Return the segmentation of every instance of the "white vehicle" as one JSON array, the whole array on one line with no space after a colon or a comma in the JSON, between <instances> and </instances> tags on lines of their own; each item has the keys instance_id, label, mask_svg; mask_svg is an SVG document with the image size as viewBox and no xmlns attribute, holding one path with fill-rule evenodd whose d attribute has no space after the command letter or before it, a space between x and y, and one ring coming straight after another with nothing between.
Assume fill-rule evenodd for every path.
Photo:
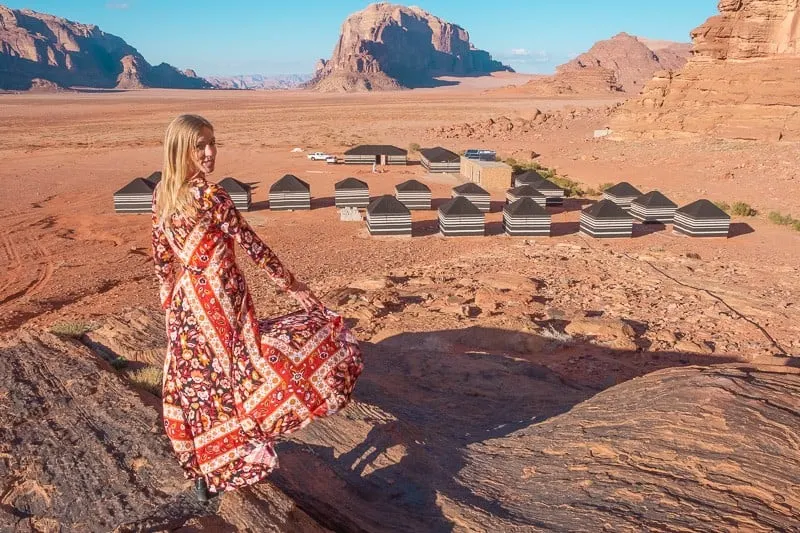
<instances>
[{"instance_id":1,"label":"white vehicle","mask_svg":"<svg viewBox=\"0 0 800 533\"><path fill-rule=\"evenodd\" d=\"M332 164L336 164L338 161L336 156L330 155L325 159L326 163Z\"/></svg>"},{"instance_id":2,"label":"white vehicle","mask_svg":"<svg viewBox=\"0 0 800 533\"><path fill-rule=\"evenodd\" d=\"M316 161L316 160L320 160L323 161L328 159L326 158L332 157L331 155L323 152L315 152L307 155L308 159Z\"/></svg>"}]
</instances>

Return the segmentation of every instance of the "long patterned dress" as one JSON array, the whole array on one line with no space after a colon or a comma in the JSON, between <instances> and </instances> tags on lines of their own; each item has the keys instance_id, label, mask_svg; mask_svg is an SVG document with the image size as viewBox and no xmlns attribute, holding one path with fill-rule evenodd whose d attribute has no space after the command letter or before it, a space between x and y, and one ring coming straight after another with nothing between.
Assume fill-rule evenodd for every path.
<instances>
[{"instance_id":1,"label":"long patterned dress","mask_svg":"<svg viewBox=\"0 0 800 533\"><path fill-rule=\"evenodd\" d=\"M166 313L168 351L164 366L163 409L165 431L188 478L204 477L211 492L230 490L258 482L278 465L273 445L274 437L297 430L314 418L336 412L348 402L362 365L358 344L339 316L323 308L258 322L244 277L235 262L234 246L237 242L282 290L292 285L293 276L243 219L224 189L197 176L189 182L200 209L194 217L174 215L170 224L161 224L155 211L158 188L154 196L153 231L154 262L160 285L160 302Z\"/></svg>"}]
</instances>

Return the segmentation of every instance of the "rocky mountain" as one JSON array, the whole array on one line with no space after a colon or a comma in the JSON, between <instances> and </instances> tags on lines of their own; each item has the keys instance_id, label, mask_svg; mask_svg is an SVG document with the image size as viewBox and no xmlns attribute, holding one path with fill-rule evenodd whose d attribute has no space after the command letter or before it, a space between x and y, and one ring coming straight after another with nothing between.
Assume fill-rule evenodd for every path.
<instances>
[{"instance_id":1,"label":"rocky mountain","mask_svg":"<svg viewBox=\"0 0 800 533\"><path fill-rule=\"evenodd\" d=\"M82 86L105 88L137 88L150 87L173 88L206 88L211 87L205 80L196 76L193 71L181 71L165 63L151 66L137 50L118 37L104 32L94 25L82 24L51 15L39 13L29 10L12 10L0 4L0 89L25 90L34 86L34 79L44 80L59 87Z\"/></svg>"},{"instance_id":2,"label":"rocky mountain","mask_svg":"<svg viewBox=\"0 0 800 533\"><path fill-rule=\"evenodd\" d=\"M238 89L249 90L256 89L265 90L290 89L299 87L311 79L311 75L300 74L278 75L274 76L257 74L251 75L225 76L209 76L205 78L213 87L221 89Z\"/></svg>"},{"instance_id":3,"label":"rocky mountain","mask_svg":"<svg viewBox=\"0 0 800 533\"><path fill-rule=\"evenodd\" d=\"M323 91L379 90L431 86L436 84L434 77L443 75L464 76L502 71L511 71L512 69L492 59L489 53L475 48L469 40L469 33L459 26L445 21L417 7L409 7L385 3L377 3L349 16L342 25L340 37L329 60L319 60L314 78L308 86Z\"/></svg>"},{"instance_id":4,"label":"rocky mountain","mask_svg":"<svg viewBox=\"0 0 800 533\"><path fill-rule=\"evenodd\" d=\"M677 70L685 64L689 56L691 44L649 40L622 32L607 40L597 42L589 50L570 61L557 67L555 75L537 78L518 88L502 89L502 91L531 93L543 96L554 96L568 94L597 94L620 93L638 94L657 71L666 70Z\"/></svg>"},{"instance_id":5,"label":"rocky mountain","mask_svg":"<svg viewBox=\"0 0 800 533\"><path fill-rule=\"evenodd\" d=\"M653 134L665 132L686 132L707 134L725 138L766 139L800 139L800 93L796 90L800 81L800 5L797 1L743 0L720 0L718 7L720 13L692 31L693 56L682 70L673 73L659 72L648 84L640 97L627 103L619 110L612 124L616 131Z\"/></svg>"}]
</instances>

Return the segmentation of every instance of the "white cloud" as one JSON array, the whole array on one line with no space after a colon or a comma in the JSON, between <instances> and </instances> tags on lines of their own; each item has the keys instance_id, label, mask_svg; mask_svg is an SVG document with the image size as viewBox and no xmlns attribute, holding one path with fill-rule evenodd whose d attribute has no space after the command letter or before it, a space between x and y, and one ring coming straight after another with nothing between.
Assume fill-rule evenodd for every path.
<instances>
[{"instance_id":1,"label":"white cloud","mask_svg":"<svg viewBox=\"0 0 800 533\"><path fill-rule=\"evenodd\" d=\"M550 56L545 50L530 50L523 48L514 48L509 52L499 55L502 61L513 64L523 64L546 63L550 61Z\"/></svg>"},{"instance_id":2,"label":"white cloud","mask_svg":"<svg viewBox=\"0 0 800 533\"><path fill-rule=\"evenodd\" d=\"M526 56L530 55L530 52L524 48L515 48L511 50L511 55L514 56Z\"/></svg>"},{"instance_id":3,"label":"white cloud","mask_svg":"<svg viewBox=\"0 0 800 533\"><path fill-rule=\"evenodd\" d=\"M107 9L121 10L125 10L129 8L131 6L127 3L117 3L109 2L105 4Z\"/></svg>"}]
</instances>

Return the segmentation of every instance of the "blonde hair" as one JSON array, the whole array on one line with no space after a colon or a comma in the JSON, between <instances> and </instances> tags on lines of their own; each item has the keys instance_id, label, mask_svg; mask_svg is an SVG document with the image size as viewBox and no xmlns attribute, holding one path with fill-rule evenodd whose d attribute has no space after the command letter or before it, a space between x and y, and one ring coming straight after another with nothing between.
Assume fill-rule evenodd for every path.
<instances>
[{"instance_id":1,"label":"blonde hair","mask_svg":"<svg viewBox=\"0 0 800 533\"><path fill-rule=\"evenodd\" d=\"M197 171L198 164L194 155L197 142L204 128L207 128L213 132L213 127L209 121L199 115L183 114L174 119L167 128L164 141L164 156L162 174L162 178L158 186L156 212L162 224L170 224L171 216L178 213L193 217L197 210L196 200L192 197L187 179Z\"/></svg>"}]
</instances>

